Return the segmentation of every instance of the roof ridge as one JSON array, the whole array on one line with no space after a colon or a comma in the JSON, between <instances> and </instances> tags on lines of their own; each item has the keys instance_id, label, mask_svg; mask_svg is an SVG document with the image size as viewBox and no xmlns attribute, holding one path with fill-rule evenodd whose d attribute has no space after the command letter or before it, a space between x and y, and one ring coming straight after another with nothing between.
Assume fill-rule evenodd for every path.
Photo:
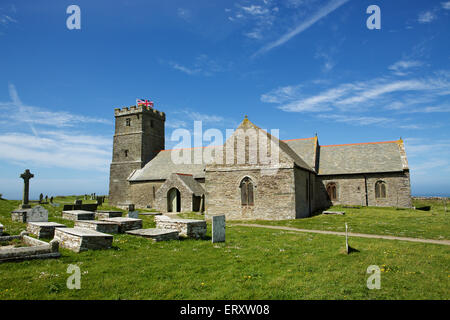
<instances>
[{"instance_id":1,"label":"roof ridge","mask_svg":"<svg viewBox=\"0 0 450 320\"><path fill-rule=\"evenodd\" d=\"M320 145L320 147L325 147L342 146L359 145L376 144L394 143L398 143L397 144L401 141L399 140L395 140L393 141L389 141L371 142L365 142L357 143L343 144L325 145Z\"/></svg>"}]
</instances>

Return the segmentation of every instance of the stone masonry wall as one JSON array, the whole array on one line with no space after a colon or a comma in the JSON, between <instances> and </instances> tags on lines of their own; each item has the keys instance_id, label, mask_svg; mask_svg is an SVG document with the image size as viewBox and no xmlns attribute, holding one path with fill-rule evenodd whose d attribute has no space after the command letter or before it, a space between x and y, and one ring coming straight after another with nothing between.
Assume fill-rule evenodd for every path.
<instances>
[{"instance_id":1,"label":"stone masonry wall","mask_svg":"<svg viewBox=\"0 0 450 320\"><path fill-rule=\"evenodd\" d=\"M155 196L157 191L165 181L151 182L146 181L144 182L134 182L130 183L129 188L129 195L128 197L131 203L135 204L135 208L145 208L149 205L152 208L156 208L155 203L154 194Z\"/></svg>"},{"instance_id":2,"label":"stone masonry wall","mask_svg":"<svg viewBox=\"0 0 450 320\"><path fill-rule=\"evenodd\" d=\"M318 205L323 208L332 205L326 192L326 185L330 182L335 182L337 187L337 200L332 203L334 205L344 204L349 205L366 205L366 179L367 181L367 201L369 206L411 207L410 185L409 172L404 170L404 172L388 173L378 173L346 175L318 176L318 188L321 189L318 193ZM375 183L380 180L386 183L386 199L375 199Z\"/></svg>"},{"instance_id":3,"label":"stone masonry wall","mask_svg":"<svg viewBox=\"0 0 450 320\"><path fill-rule=\"evenodd\" d=\"M234 170L230 169L226 171L217 170L213 172L212 168L206 171L205 188L207 192L205 196L206 206L205 208L207 215L215 215L224 214L227 219L260 219L271 220L292 219L296 218L294 173L292 169L279 169L275 175L261 175L261 170ZM247 176L254 182L254 206L241 206L241 199L240 182Z\"/></svg>"}]
</instances>

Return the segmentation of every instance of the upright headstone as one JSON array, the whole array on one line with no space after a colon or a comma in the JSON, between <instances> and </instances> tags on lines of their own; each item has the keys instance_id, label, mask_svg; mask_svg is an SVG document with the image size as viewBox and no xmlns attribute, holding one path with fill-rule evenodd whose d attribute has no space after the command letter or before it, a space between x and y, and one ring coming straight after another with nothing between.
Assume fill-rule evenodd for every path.
<instances>
[{"instance_id":1,"label":"upright headstone","mask_svg":"<svg viewBox=\"0 0 450 320\"><path fill-rule=\"evenodd\" d=\"M45 198L45 202L48 202L48 195L46 195Z\"/></svg>"},{"instance_id":2,"label":"upright headstone","mask_svg":"<svg viewBox=\"0 0 450 320\"><path fill-rule=\"evenodd\" d=\"M27 213L27 222L48 222L48 211L43 207L38 205L33 207L30 212Z\"/></svg>"},{"instance_id":3,"label":"upright headstone","mask_svg":"<svg viewBox=\"0 0 450 320\"><path fill-rule=\"evenodd\" d=\"M212 243L219 242L225 242L225 215L219 215L215 216L212 216Z\"/></svg>"},{"instance_id":4,"label":"upright headstone","mask_svg":"<svg viewBox=\"0 0 450 320\"><path fill-rule=\"evenodd\" d=\"M128 213L127 215L129 218L133 218L137 219L138 217L138 211L135 211L135 205L133 204L128 204Z\"/></svg>"},{"instance_id":5,"label":"upright headstone","mask_svg":"<svg viewBox=\"0 0 450 320\"><path fill-rule=\"evenodd\" d=\"M138 215L138 211L129 211L127 215L128 218L138 219L139 218Z\"/></svg>"},{"instance_id":6,"label":"upright headstone","mask_svg":"<svg viewBox=\"0 0 450 320\"><path fill-rule=\"evenodd\" d=\"M21 177L24 181L23 197L22 204L19 206L23 209L31 208L30 204L29 203L29 180L34 177L34 174L31 173L29 169L26 169L24 173L20 175L20 179Z\"/></svg>"},{"instance_id":7,"label":"upright headstone","mask_svg":"<svg viewBox=\"0 0 450 320\"><path fill-rule=\"evenodd\" d=\"M42 193L40 193L39 198L39 203L42 203L44 198L44 197Z\"/></svg>"},{"instance_id":8,"label":"upright headstone","mask_svg":"<svg viewBox=\"0 0 450 320\"><path fill-rule=\"evenodd\" d=\"M75 205L82 205L82 200L80 199L76 199L74 202Z\"/></svg>"},{"instance_id":9,"label":"upright headstone","mask_svg":"<svg viewBox=\"0 0 450 320\"><path fill-rule=\"evenodd\" d=\"M50 203L53 203L53 196L51 196L50 201Z\"/></svg>"}]
</instances>

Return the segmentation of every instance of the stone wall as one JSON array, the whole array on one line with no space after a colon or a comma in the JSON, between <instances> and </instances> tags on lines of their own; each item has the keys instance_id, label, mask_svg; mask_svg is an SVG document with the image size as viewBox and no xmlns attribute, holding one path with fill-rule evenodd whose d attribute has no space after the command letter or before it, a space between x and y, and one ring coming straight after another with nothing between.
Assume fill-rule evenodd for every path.
<instances>
[{"instance_id":1,"label":"stone wall","mask_svg":"<svg viewBox=\"0 0 450 320\"><path fill-rule=\"evenodd\" d=\"M155 208L155 201L154 196L158 190L165 181L159 181L151 182L145 181L143 182L131 182L129 186L129 194L128 198L131 203L135 204L135 208L147 208L148 205L152 208Z\"/></svg>"},{"instance_id":2,"label":"stone wall","mask_svg":"<svg viewBox=\"0 0 450 320\"><path fill-rule=\"evenodd\" d=\"M327 207L332 204L335 205L343 204L350 205L358 205L404 207L411 207L410 182L409 171L405 170L404 172L360 174L346 175L318 176L318 186L319 190L318 195L319 206L323 208ZM384 181L386 185L386 198L382 199L375 199L375 185L377 181ZM334 202L329 201L325 186L330 182L335 182L337 189L337 198ZM366 187L367 189L367 200L366 197Z\"/></svg>"},{"instance_id":3,"label":"stone wall","mask_svg":"<svg viewBox=\"0 0 450 320\"><path fill-rule=\"evenodd\" d=\"M262 175L260 170L254 169L243 170L241 169L233 170L231 168L225 171L220 170L214 171L210 169L206 171L205 187L206 191L205 199L206 203L205 211L209 215L219 215L224 214L227 219L260 219L271 220L292 219L296 218L295 193L294 173L293 169L279 169L275 175ZM240 184L245 177L249 177L252 181L254 185L254 206L242 206Z\"/></svg>"}]
</instances>

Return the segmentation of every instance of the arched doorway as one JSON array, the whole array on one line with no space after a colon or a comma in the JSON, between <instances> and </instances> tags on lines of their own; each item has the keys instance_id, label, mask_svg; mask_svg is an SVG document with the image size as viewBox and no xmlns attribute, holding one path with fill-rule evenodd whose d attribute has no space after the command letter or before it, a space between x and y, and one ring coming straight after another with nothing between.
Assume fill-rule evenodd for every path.
<instances>
[{"instance_id":1,"label":"arched doorway","mask_svg":"<svg viewBox=\"0 0 450 320\"><path fill-rule=\"evenodd\" d=\"M179 191L177 188L173 188L169 190L167 194L167 211L170 212L180 212L181 210L181 196Z\"/></svg>"}]
</instances>

